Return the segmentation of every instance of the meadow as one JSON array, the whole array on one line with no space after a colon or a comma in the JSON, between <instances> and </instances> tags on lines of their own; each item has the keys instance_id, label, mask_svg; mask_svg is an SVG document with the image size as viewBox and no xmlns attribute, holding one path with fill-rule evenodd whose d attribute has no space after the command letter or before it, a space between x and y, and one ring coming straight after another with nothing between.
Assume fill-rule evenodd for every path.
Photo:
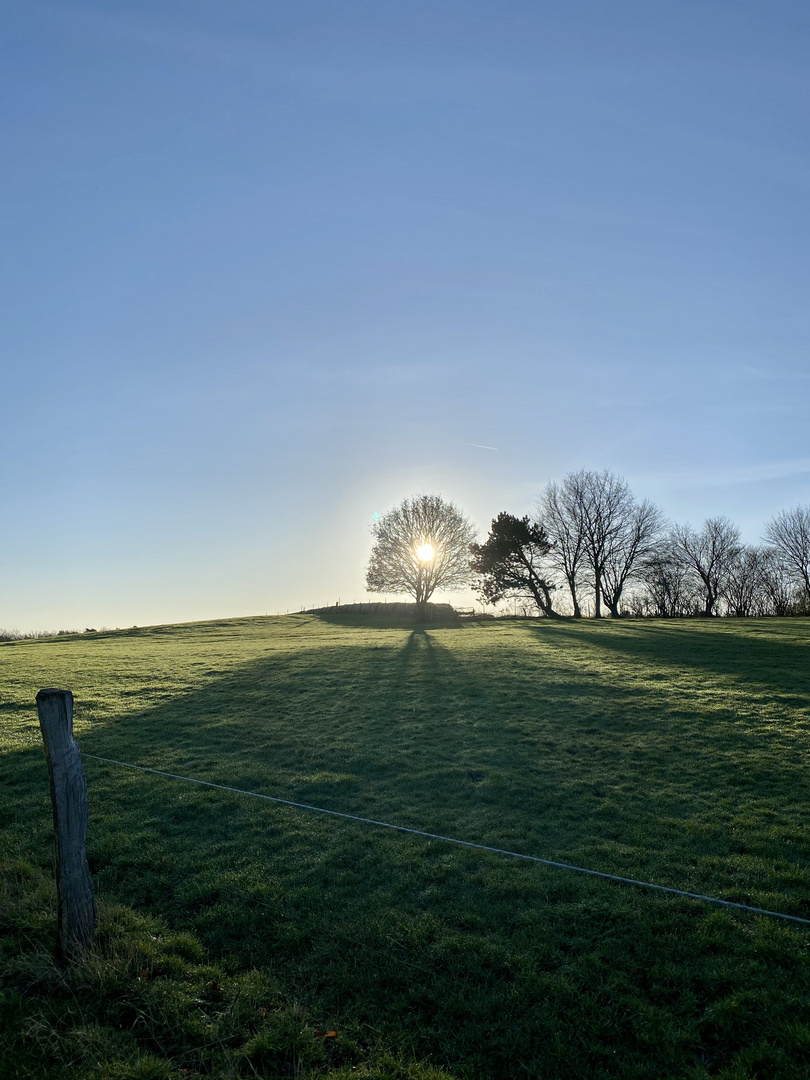
<instances>
[{"instance_id":1,"label":"meadow","mask_svg":"<svg viewBox=\"0 0 810 1080\"><path fill-rule=\"evenodd\" d=\"M88 854L99 903L99 942L84 961L67 970L54 963L55 908L50 800L33 699L40 686L63 686L76 696L74 735L86 753L810 918L810 622L801 619L566 622L504 620L421 627L369 618L302 615L149 628L0 644L0 750L2 754L0 941L1 986L0 1055L10 1077L164 1080L208 1076L482 1080L501 1077L726 1080L807 1077L810 1072L810 928L279 805L84 758L90 796Z\"/></svg>"}]
</instances>

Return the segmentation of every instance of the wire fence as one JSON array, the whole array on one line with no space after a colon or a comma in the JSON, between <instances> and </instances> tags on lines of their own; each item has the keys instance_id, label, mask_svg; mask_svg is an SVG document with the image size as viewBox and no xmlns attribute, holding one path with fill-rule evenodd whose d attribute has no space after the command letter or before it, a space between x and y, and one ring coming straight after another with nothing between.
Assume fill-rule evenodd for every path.
<instances>
[{"instance_id":1,"label":"wire fence","mask_svg":"<svg viewBox=\"0 0 810 1080\"><path fill-rule=\"evenodd\" d=\"M316 806L310 804L170 772L81 751L84 758L164 778L237 794L312 813L316 813L413 836L577 873L605 880L733 909L753 914L779 919L797 924L810 925L810 919L708 895L580 866L576 864L550 859L402 825ZM19 732L7 732L22 744L39 743L38 739Z\"/></svg>"}]
</instances>

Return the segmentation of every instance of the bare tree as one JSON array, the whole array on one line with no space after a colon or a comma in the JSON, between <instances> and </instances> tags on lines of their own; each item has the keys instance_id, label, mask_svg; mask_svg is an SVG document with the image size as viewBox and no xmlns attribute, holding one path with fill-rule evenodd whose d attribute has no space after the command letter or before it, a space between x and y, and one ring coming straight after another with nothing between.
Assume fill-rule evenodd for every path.
<instances>
[{"instance_id":1,"label":"bare tree","mask_svg":"<svg viewBox=\"0 0 810 1080\"><path fill-rule=\"evenodd\" d=\"M789 510L781 511L767 524L765 531L765 539L779 554L791 574L803 588L806 603L810 603L810 507L798 506Z\"/></svg>"},{"instance_id":2,"label":"bare tree","mask_svg":"<svg viewBox=\"0 0 810 1080\"><path fill-rule=\"evenodd\" d=\"M603 600L614 615L619 615L619 603L623 589L642 557L649 549L661 525L660 512L649 503L636 504L626 481L607 470L600 472L583 470L564 476L556 502L566 510L561 524L567 551L578 554L579 566L586 567L594 599L594 617L601 617ZM553 540L558 541L555 528L549 523L547 527ZM545 503L552 501L546 496Z\"/></svg>"},{"instance_id":3,"label":"bare tree","mask_svg":"<svg viewBox=\"0 0 810 1080\"><path fill-rule=\"evenodd\" d=\"M575 618L581 615L581 590L586 584L594 594L594 617L601 617L603 602L614 617L618 617L624 588L638 575L644 559L650 556L659 540L663 524L662 512L649 501L636 502L626 481L608 470L600 472L583 470L566 475L560 483L549 483L538 504L539 520L553 544L550 559L569 589Z\"/></svg>"},{"instance_id":4,"label":"bare tree","mask_svg":"<svg viewBox=\"0 0 810 1080\"><path fill-rule=\"evenodd\" d=\"M585 561L585 545L581 509L570 484L549 483L540 499L538 507L539 525L543 528L552 544L550 559L556 570L564 580L570 593L574 617L578 619L582 615L579 593Z\"/></svg>"},{"instance_id":5,"label":"bare tree","mask_svg":"<svg viewBox=\"0 0 810 1080\"><path fill-rule=\"evenodd\" d=\"M792 575L779 550L773 547L764 547L762 551L761 583L765 601L765 614L784 617L794 613L801 608L802 596L798 591Z\"/></svg>"},{"instance_id":6,"label":"bare tree","mask_svg":"<svg viewBox=\"0 0 810 1080\"><path fill-rule=\"evenodd\" d=\"M559 617L553 608L552 597L555 586L549 579L547 558L553 546L542 526L526 517L520 519L507 513L501 513L492 522L489 536L483 544L472 544L473 569L480 577L479 594L486 603L496 603L505 598L524 600L530 599L546 617Z\"/></svg>"},{"instance_id":7,"label":"bare tree","mask_svg":"<svg viewBox=\"0 0 810 1080\"><path fill-rule=\"evenodd\" d=\"M768 606L764 582L765 560L765 548L745 545L729 568L723 595L726 604L727 614L738 617L747 617L765 614Z\"/></svg>"},{"instance_id":8,"label":"bare tree","mask_svg":"<svg viewBox=\"0 0 810 1080\"><path fill-rule=\"evenodd\" d=\"M400 505L382 516L372 527L374 542L366 577L367 589L374 592L411 594L416 601L418 618L425 617L427 604L436 589L452 589L469 584L472 575L470 546L476 537L476 529L455 505L435 495L420 495L403 501Z\"/></svg>"},{"instance_id":9,"label":"bare tree","mask_svg":"<svg viewBox=\"0 0 810 1080\"><path fill-rule=\"evenodd\" d=\"M707 519L699 532L689 525L675 526L672 535L673 547L689 568L692 574L701 586L704 616L710 616L717 613L716 608L727 586L730 572L741 550L739 529L724 517Z\"/></svg>"},{"instance_id":10,"label":"bare tree","mask_svg":"<svg viewBox=\"0 0 810 1080\"><path fill-rule=\"evenodd\" d=\"M665 538L641 564L639 574L641 585L637 599L639 613L665 618L680 617L693 614L698 602L693 584L690 578L689 569L679 552L675 548L670 538Z\"/></svg>"},{"instance_id":11,"label":"bare tree","mask_svg":"<svg viewBox=\"0 0 810 1080\"><path fill-rule=\"evenodd\" d=\"M663 515L660 509L648 500L636 504L623 505L617 520L618 527L612 531L605 555L603 573L603 595L613 617L620 617L620 603L625 585L639 576L644 560L653 556L659 543L664 523Z\"/></svg>"},{"instance_id":12,"label":"bare tree","mask_svg":"<svg viewBox=\"0 0 810 1080\"><path fill-rule=\"evenodd\" d=\"M606 470L601 473L585 470L565 476L563 484L569 491L572 502L577 506L584 550L584 558L590 572L590 583L594 596L594 617L601 618L602 588L605 565L608 549L619 527L618 520L629 507L631 498L627 484Z\"/></svg>"}]
</instances>

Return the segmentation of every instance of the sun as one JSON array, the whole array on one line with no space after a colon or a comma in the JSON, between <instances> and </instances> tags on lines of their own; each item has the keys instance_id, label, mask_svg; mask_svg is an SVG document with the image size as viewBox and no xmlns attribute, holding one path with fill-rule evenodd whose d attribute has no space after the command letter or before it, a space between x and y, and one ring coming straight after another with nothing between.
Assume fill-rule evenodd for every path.
<instances>
[{"instance_id":1,"label":"sun","mask_svg":"<svg viewBox=\"0 0 810 1080\"><path fill-rule=\"evenodd\" d=\"M421 562L430 562L434 556L434 548L429 544L424 544L418 548L416 553L418 558Z\"/></svg>"}]
</instances>

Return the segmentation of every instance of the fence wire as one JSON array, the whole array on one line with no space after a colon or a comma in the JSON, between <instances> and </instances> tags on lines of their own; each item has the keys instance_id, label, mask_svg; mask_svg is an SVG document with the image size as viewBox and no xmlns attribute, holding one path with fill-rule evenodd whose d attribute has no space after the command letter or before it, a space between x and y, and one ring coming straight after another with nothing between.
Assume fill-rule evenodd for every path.
<instances>
[{"instance_id":1,"label":"fence wire","mask_svg":"<svg viewBox=\"0 0 810 1080\"><path fill-rule=\"evenodd\" d=\"M518 859L656 891L805 925L810 925L810 919L706 895L583 867L574 864L548 859L400 825L255 792L235 787L202 780L87 753L81 753L84 757L163 777L260 799L277 804L387 829L432 840Z\"/></svg>"},{"instance_id":2,"label":"fence wire","mask_svg":"<svg viewBox=\"0 0 810 1080\"><path fill-rule=\"evenodd\" d=\"M735 909L757 915L766 916L804 925L810 925L810 919L667 886L558 861L418 829L377 820L226 785L108 758L82 751L82 757L154 775L259 799L301 810L322 814L441 842L583 874L623 884L631 885L685 898ZM7 732L10 736L28 744L39 743L39 739L16 732Z\"/></svg>"}]
</instances>

